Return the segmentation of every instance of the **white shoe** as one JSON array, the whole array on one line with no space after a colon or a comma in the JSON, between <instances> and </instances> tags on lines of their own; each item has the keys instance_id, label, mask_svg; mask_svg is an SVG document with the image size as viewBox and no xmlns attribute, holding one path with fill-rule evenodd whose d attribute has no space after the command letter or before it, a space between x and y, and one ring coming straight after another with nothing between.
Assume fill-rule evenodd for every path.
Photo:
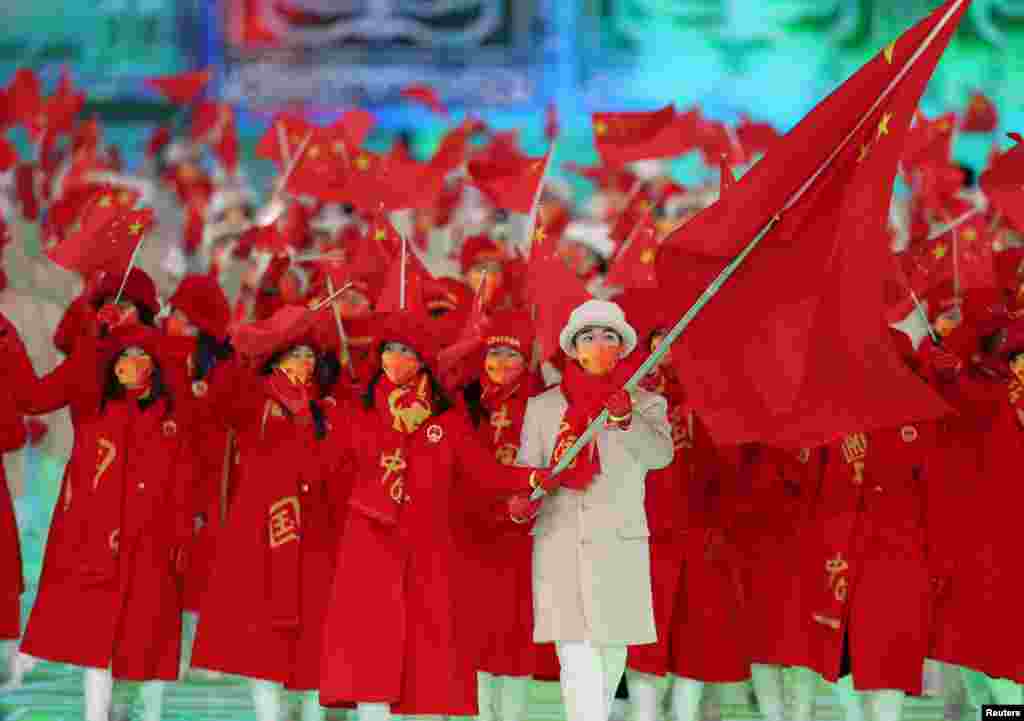
<instances>
[{"instance_id":1,"label":"white shoe","mask_svg":"<svg viewBox=\"0 0 1024 721\"><path fill-rule=\"evenodd\" d=\"M13 690L22 687L25 675L31 672L38 664L40 660L21 652L16 652L11 656L9 668L9 679L0 689L5 690Z\"/></svg>"},{"instance_id":2,"label":"white shoe","mask_svg":"<svg viewBox=\"0 0 1024 721\"><path fill-rule=\"evenodd\" d=\"M630 706L627 700L618 698L613 700L611 710L609 717L609 721L628 721L630 712Z\"/></svg>"}]
</instances>

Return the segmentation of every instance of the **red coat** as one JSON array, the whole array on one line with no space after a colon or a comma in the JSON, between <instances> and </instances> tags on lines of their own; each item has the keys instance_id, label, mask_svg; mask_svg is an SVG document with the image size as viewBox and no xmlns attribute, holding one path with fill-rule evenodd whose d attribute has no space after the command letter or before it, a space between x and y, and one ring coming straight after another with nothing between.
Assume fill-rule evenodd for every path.
<instances>
[{"instance_id":1,"label":"red coat","mask_svg":"<svg viewBox=\"0 0 1024 721\"><path fill-rule=\"evenodd\" d=\"M1024 431L1018 411L1024 402L1024 386L1015 379L1007 383L993 384L1002 397L985 434L971 476L951 475L941 497L932 506L933 521L947 532L936 534L939 541L946 541L945 553L954 559L953 570L946 580L947 586L938 600L932 654L935 658L981 671L994 678L1008 678L1024 684L1024 660L1015 648L1024 638L1019 624L1005 622L1016 613L1014 601L1022 591L1017 554L1019 519L1015 516L1023 501L1018 477L1024 442ZM943 457L962 452L961 448L946 446Z\"/></svg>"},{"instance_id":2,"label":"red coat","mask_svg":"<svg viewBox=\"0 0 1024 721\"><path fill-rule=\"evenodd\" d=\"M210 402L222 419L236 430L239 481L225 524L218 538L216 559L202 603L192 661L194 667L278 682L297 690L314 690L319 684L322 628L328 589L334 572L335 549L343 518L341 511L348 490L331 468L336 435L344 426L336 424L323 441L315 438L313 425L302 425L285 415L264 390L259 377L226 364L224 371L230 375L210 387Z\"/></svg>"},{"instance_id":3,"label":"red coat","mask_svg":"<svg viewBox=\"0 0 1024 721\"><path fill-rule=\"evenodd\" d=\"M480 445L463 414L453 410L427 420L408 440L408 459L403 481L407 498L396 526L386 525L352 508L339 549L337 572L331 594L325 630L321 704L330 707L346 702L389 702L393 714L472 715L477 714L475 632L477 621L462 622L469 607L458 597L466 582L460 581L452 514L456 494L478 494L481 502L528 489L529 470L502 466ZM383 479L382 455L395 444L394 434L374 410L351 422L345 450L351 475L360 483L376 484ZM478 613L490 614L490 605L480 605L477 591L472 608Z\"/></svg>"},{"instance_id":4,"label":"red coat","mask_svg":"<svg viewBox=\"0 0 1024 721\"><path fill-rule=\"evenodd\" d=\"M0 461L0 580L3 590L0 594L0 640L19 638L21 626L20 607L20 596L25 591L18 531L13 504L2 463ZM17 412L11 392L0 388L0 454L16 450L24 445L26 438L26 431L22 416ZM0 322L7 323L0 314ZM8 332L14 327L10 325Z\"/></svg>"},{"instance_id":5,"label":"red coat","mask_svg":"<svg viewBox=\"0 0 1024 721\"><path fill-rule=\"evenodd\" d=\"M193 473L185 419L162 400L143 411L131 400L110 400L102 410L95 402L95 359L83 350L36 384L25 375L17 391L20 408L30 414L48 413L70 404L76 440L49 533L39 591L21 647L29 655L53 661L98 668L111 666L115 678L141 680L177 679L181 637L181 579L175 571L174 554L186 544L189 535L187 490ZM108 535L108 526L95 523L98 513L116 512L118 527ZM115 569L111 578L85 576L85 569L97 564ZM104 506L94 506L102 486Z\"/></svg>"},{"instance_id":6,"label":"red coat","mask_svg":"<svg viewBox=\"0 0 1024 721\"><path fill-rule=\"evenodd\" d=\"M188 554L189 558L188 570L185 579L185 609L192 612L198 612L209 581L215 557L216 541L222 525L222 513L226 515L227 497L221 497L228 490L223 488L226 470L230 471L235 456L228 454L229 431L211 403L211 386L218 385L228 372L223 365L218 365L201 381L194 382L183 389L182 400L189 405L189 412L191 419L192 445L196 458L196 485L191 494L193 505L191 513L193 535Z\"/></svg>"},{"instance_id":7,"label":"red coat","mask_svg":"<svg viewBox=\"0 0 1024 721\"><path fill-rule=\"evenodd\" d=\"M481 642L476 669L498 676L533 676L537 646L533 641L532 542L530 534L532 524L517 524L509 518L506 502L497 503L467 504L463 518L455 520L454 525L460 560L465 564L461 575L467 584L462 595L471 605L477 603L480 591L487 589L489 611L486 615L469 610L459 616L481 622L473 636ZM481 445L491 451L497 461L505 465L513 464L517 455L528 393L525 387L489 416L485 413L475 431ZM479 501L476 497L468 494L455 500Z\"/></svg>"},{"instance_id":8,"label":"red coat","mask_svg":"<svg viewBox=\"0 0 1024 721\"><path fill-rule=\"evenodd\" d=\"M686 506L683 562L669 630L669 670L677 676L715 683L742 682L750 677L750 662L746 635L739 633L721 634L721 628L740 628L743 610L742 563L736 546L735 512L739 488L738 464L731 454L716 449L708 432L697 416L690 421L684 405L673 418L674 435L685 448L672 464L683 462L682 482L686 490ZM657 559L656 542L652 546L652 573Z\"/></svg>"},{"instance_id":9,"label":"red coat","mask_svg":"<svg viewBox=\"0 0 1024 721\"><path fill-rule=\"evenodd\" d=\"M821 453L808 451L797 452L753 445L744 448L740 473L747 492L739 504L736 537L746 563L745 584L747 589L743 611L745 635L748 639L752 663L793 666L806 656L806 627L793 605L799 598L798 565L796 561L800 550L799 530L806 519L813 491L817 491L821 469Z\"/></svg>"},{"instance_id":10,"label":"red coat","mask_svg":"<svg viewBox=\"0 0 1024 721\"><path fill-rule=\"evenodd\" d=\"M844 638L848 641L857 690L900 689L915 696L921 694L922 664L928 652L932 602L931 577L945 567L944 560L929 552L930 529L927 504L929 485L942 481L929 471L938 439L934 425L908 424L902 427L849 436L828 446L825 466L810 519L802 534L801 599L797 606L808 637L807 658L797 665L810 667L834 683L839 676Z\"/></svg>"}]
</instances>

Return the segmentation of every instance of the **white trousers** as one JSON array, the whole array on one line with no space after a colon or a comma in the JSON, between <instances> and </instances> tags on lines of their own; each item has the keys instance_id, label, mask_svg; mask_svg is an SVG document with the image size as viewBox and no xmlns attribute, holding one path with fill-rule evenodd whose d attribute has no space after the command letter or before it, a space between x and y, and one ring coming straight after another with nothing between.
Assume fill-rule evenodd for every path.
<instances>
[{"instance_id":1,"label":"white trousers","mask_svg":"<svg viewBox=\"0 0 1024 721\"><path fill-rule=\"evenodd\" d=\"M486 672L477 672L478 701L478 721L526 721L531 677L494 676Z\"/></svg>"},{"instance_id":2,"label":"white trousers","mask_svg":"<svg viewBox=\"0 0 1024 721\"><path fill-rule=\"evenodd\" d=\"M614 695L625 668L627 653L627 646L601 646L588 641L576 642L556 642L556 648L560 663L560 683L568 721L608 721Z\"/></svg>"},{"instance_id":3,"label":"white trousers","mask_svg":"<svg viewBox=\"0 0 1024 721\"><path fill-rule=\"evenodd\" d=\"M114 681L110 669L85 668L83 675L84 703L84 721L109 721L113 700L113 689ZM142 703L142 712L139 721L160 721L166 681L157 680L142 682L139 692Z\"/></svg>"}]
</instances>

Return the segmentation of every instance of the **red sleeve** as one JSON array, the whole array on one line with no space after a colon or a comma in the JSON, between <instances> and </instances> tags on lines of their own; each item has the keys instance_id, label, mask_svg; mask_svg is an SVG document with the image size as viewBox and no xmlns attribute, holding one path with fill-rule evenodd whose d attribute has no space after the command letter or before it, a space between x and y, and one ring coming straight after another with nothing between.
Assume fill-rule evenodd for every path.
<instances>
[{"instance_id":1,"label":"red sleeve","mask_svg":"<svg viewBox=\"0 0 1024 721\"><path fill-rule=\"evenodd\" d=\"M519 494L528 494L532 492L530 481L535 469L523 467L503 465L482 445L468 421L453 409L445 415L451 415L451 419L447 425L449 432L454 434L456 444L456 469L461 491L471 494L479 494L481 503L489 499L495 500Z\"/></svg>"},{"instance_id":2,"label":"red sleeve","mask_svg":"<svg viewBox=\"0 0 1024 721\"><path fill-rule=\"evenodd\" d=\"M236 428L244 427L248 423L259 422L263 399L258 377L253 370L245 366L236 357L232 359L218 363L208 383L208 411L213 418L218 418L226 426Z\"/></svg>"},{"instance_id":3,"label":"red sleeve","mask_svg":"<svg viewBox=\"0 0 1024 721\"><path fill-rule=\"evenodd\" d=\"M19 338L18 343L19 349L11 357L13 382L11 389L20 412L29 415L43 415L73 404L79 408L98 407L102 392L97 340L88 334L83 334L76 345L74 354L55 369L41 378L36 373Z\"/></svg>"}]
</instances>

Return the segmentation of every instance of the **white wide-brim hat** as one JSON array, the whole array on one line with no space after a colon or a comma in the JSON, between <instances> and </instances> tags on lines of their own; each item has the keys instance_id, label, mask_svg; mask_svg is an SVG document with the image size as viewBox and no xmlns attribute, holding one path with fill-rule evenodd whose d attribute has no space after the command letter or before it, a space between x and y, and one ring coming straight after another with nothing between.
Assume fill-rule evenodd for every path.
<instances>
[{"instance_id":1,"label":"white wide-brim hat","mask_svg":"<svg viewBox=\"0 0 1024 721\"><path fill-rule=\"evenodd\" d=\"M590 327L610 328L619 334L623 342L622 357L628 356L637 346L637 335L635 329L628 323L620 306L613 302L602 300L590 300L579 306L572 312L566 325L560 333L559 345L569 358L576 358L576 352L573 343L575 336L584 329Z\"/></svg>"}]
</instances>

